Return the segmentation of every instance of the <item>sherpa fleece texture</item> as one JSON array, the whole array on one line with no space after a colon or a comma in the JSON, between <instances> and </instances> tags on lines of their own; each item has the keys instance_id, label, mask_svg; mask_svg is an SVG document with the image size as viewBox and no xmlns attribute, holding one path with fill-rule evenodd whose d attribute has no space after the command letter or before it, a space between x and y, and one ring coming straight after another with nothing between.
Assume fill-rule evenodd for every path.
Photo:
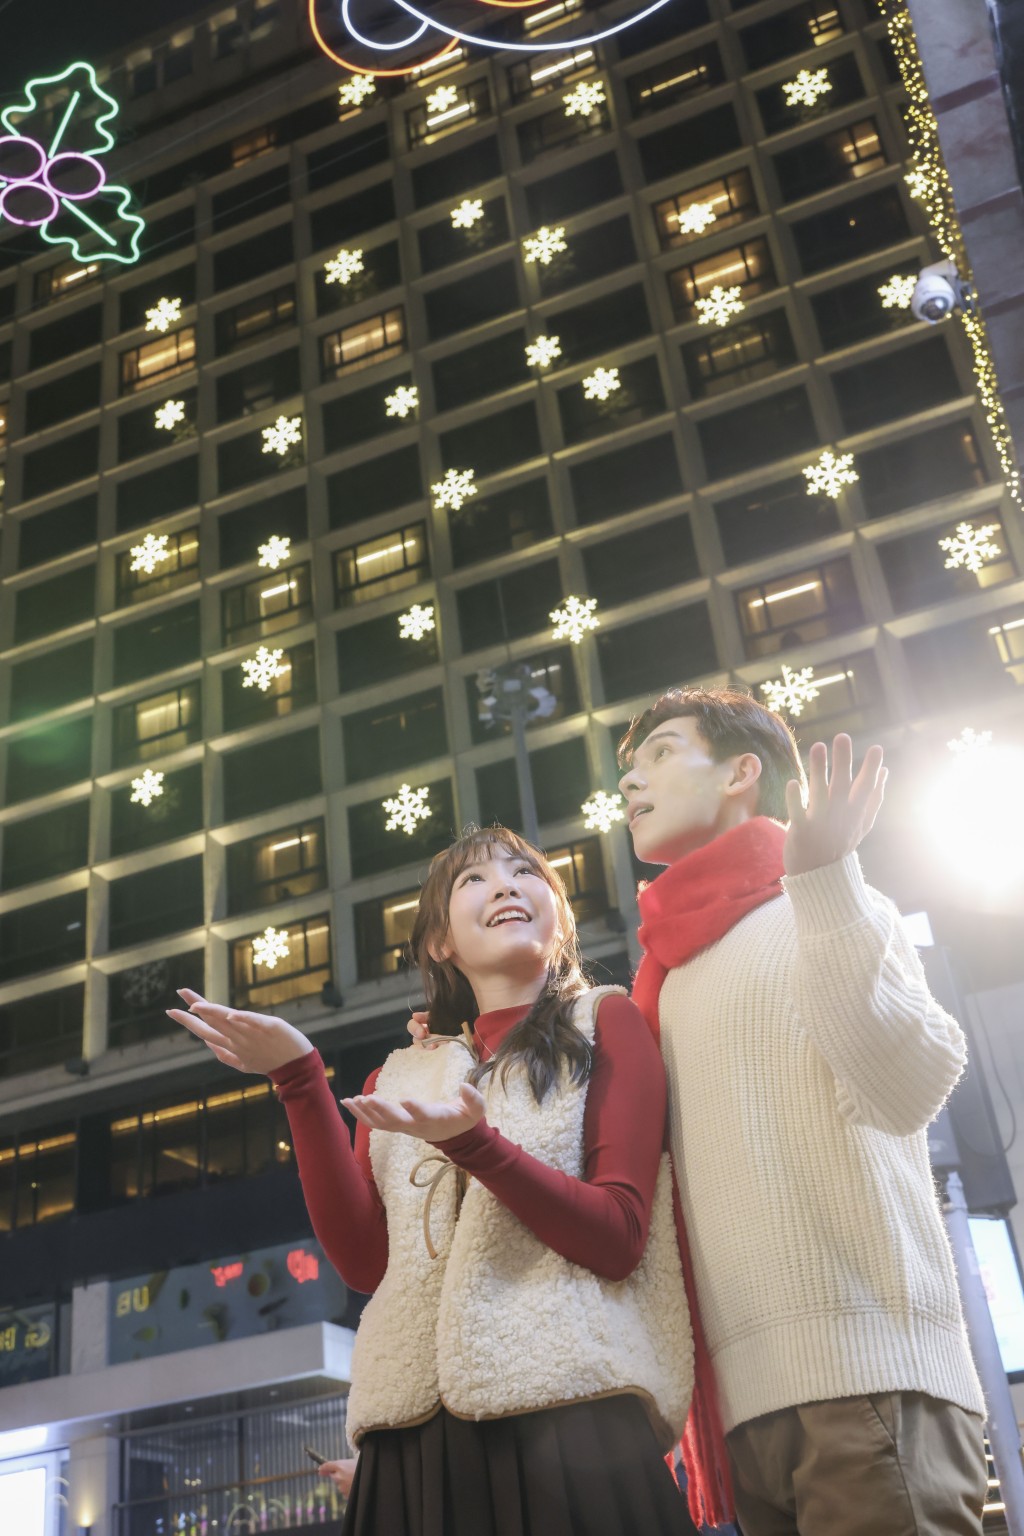
<instances>
[{"instance_id":1,"label":"sherpa fleece texture","mask_svg":"<svg viewBox=\"0 0 1024 1536\"><path fill-rule=\"evenodd\" d=\"M374 1131L370 1141L374 1176L388 1214L389 1260L385 1278L363 1313L354 1350L347 1427L354 1444L371 1428L406 1425L429 1417L441 1401L457 1416L479 1419L530 1411L614 1393L633 1392L641 1396L663 1449L675 1444L685 1423L692 1384L692 1340L673 1222L670 1166L665 1154L659 1170L647 1246L638 1268L623 1281L607 1281L560 1256L540 1241L484 1187L472 1181L457 1216L455 1172L445 1174L432 1202L429 1227L438 1258L430 1260L423 1235L424 1190L410 1184L410 1174L425 1155L438 1157L416 1176L421 1180L444 1166L443 1152L413 1138ZM524 1072L512 1071L504 1088L495 1073L484 1080L488 1121L538 1159L576 1178L583 1173L583 1122L587 1088L564 1080L537 1105ZM384 1097L452 1098L474 1064L467 1049L455 1040L430 1053L410 1047L393 1053L378 1076L377 1091ZM598 988L578 1000L573 1022L591 1043L599 1000L616 988Z\"/></svg>"}]
</instances>

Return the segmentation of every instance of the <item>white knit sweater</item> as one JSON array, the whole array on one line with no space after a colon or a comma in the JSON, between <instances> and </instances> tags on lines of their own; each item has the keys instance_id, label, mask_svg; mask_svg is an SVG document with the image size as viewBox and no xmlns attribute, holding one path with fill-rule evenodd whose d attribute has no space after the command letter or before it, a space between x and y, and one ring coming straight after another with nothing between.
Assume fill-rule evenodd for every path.
<instances>
[{"instance_id":1,"label":"white knit sweater","mask_svg":"<svg viewBox=\"0 0 1024 1536\"><path fill-rule=\"evenodd\" d=\"M701 1317L716 1372L725 1429L786 1406L878 1391L917 1390L982 1414L985 1410L960 1311L954 1268L930 1170L925 1131L964 1068L965 1042L958 1026L929 995L922 968L893 904L866 886L856 856L783 882L786 894L748 913L727 935L667 975L659 1000L662 1049L667 1068L672 1146L694 1262Z\"/></svg>"}]
</instances>

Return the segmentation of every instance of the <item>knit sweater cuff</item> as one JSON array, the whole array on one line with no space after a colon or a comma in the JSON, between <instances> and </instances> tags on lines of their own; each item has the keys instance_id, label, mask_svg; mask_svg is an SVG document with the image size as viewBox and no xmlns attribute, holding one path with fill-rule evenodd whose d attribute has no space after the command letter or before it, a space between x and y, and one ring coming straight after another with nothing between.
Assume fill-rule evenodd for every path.
<instances>
[{"instance_id":1,"label":"knit sweater cuff","mask_svg":"<svg viewBox=\"0 0 1024 1536\"><path fill-rule=\"evenodd\" d=\"M792 901L798 936L816 937L860 923L872 916L872 904L856 851L843 858L806 873L783 877L783 886Z\"/></svg>"}]
</instances>

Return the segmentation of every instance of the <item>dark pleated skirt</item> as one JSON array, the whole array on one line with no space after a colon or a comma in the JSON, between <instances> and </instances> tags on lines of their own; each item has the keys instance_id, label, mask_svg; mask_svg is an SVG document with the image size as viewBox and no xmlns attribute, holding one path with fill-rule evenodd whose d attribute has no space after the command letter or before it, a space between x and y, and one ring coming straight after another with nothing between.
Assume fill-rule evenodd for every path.
<instances>
[{"instance_id":1,"label":"dark pleated skirt","mask_svg":"<svg viewBox=\"0 0 1024 1536\"><path fill-rule=\"evenodd\" d=\"M659 1450L645 1410L637 1396L627 1394L494 1420L465 1421L442 1409L426 1423L411 1428L371 1432L363 1440L342 1536L695 1536L685 1502Z\"/></svg>"}]
</instances>

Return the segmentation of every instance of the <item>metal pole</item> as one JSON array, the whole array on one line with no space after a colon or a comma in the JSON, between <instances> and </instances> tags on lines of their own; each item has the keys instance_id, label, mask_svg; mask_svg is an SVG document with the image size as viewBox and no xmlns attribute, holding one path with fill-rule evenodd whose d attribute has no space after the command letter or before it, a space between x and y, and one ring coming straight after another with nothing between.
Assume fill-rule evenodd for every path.
<instances>
[{"instance_id":1,"label":"metal pole","mask_svg":"<svg viewBox=\"0 0 1024 1536\"><path fill-rule=\"evenodd\" d=\"M952 1170L947 1174L944 1213L955 1260L962 1302L971 1346L983 1389L988 1413L987 1432L1005 1509L1004 1519L1010 1536L1024 1536L1024 1468L1018 1424L968 1224L968 1211L960 1175Z\"/></svg>"},{"instance_id":2,"label":"metal pole","mask_svg":"<svg viewBox=\"0 0 1024 1536\"><path fill-rule=\"evenodd\" d=\"M525 733L528 708L524 700L516 699L511 703L510 715L515 748L515 759L519 792L523 833L527 840L535 845L539 845L539 828L533 784Z\"/></svg>"}]
</instances>

